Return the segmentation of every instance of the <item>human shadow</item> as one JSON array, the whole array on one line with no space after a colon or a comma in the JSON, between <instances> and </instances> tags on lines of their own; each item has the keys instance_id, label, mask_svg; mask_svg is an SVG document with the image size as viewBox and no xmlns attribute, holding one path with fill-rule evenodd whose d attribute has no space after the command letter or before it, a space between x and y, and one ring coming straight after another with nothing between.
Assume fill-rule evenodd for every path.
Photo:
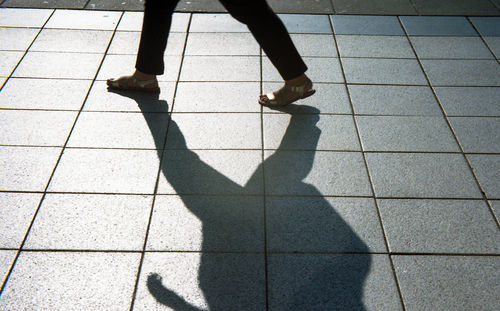
<instances>
[{"instance_id":1,"label":"human shadow","mask_svg":"<svg viewBox=\"0 0 500 311\"><path fill-rule=\"evenodd\" d=\"M159 118L152 118L148 112L153 107L156 112L168 113L168 104L156 94L147 95L121 91L111 91L135 100L143 113L153 136L159 156L163 156L162 173L186 206L202 223L202 241L198 279L199 286L209 310L266 310L266 299L271 310L365 310L363 302L363 285L371 264L371 259L367 246L341 217L334 206L340 202L327 199L312 185L303 181L312 169L316 149L321 132L316 125L320 117L317 109L305 106L299 108L304 114L292 114L290 122L278 149L267 154L264 162L259 165L245 185L241 186L202 161L196 153L188 149L185 138L174 119L169 120L166 144L170 148L163 153L165 138L157 132ZM157 302L177 311L188 311L201 310L163 284L160 273L153 273L148 276L146 283L148 290ZM307 196L286 196L287 189L297 193L307 193ZM282 195L263 195L264 183L267 193L283 192ZM293 151L291 147L299 143L304 151ZM237 170L239 163L232 163ZM268 255L264 256L265 247Z\"/></svg>"}]
</instances>

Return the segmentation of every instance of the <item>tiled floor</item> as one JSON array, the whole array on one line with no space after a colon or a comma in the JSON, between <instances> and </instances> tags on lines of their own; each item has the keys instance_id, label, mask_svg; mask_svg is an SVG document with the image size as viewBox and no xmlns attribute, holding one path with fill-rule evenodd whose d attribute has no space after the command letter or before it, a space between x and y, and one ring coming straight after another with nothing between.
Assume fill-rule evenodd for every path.
<instances>
[{"instance_id":1,"label":"tiled floor","mask_svg":"<svg viewBox=\"0 0 500 311\"><path fill-rule=\"evenodd\" d=\"M279 112L257 105L257 94L277 88L281 79L246 28L225 14L176 13L166 56L167 73L160 78L162 91L160 96L107 92L105 78L128 73L133 69L142 13L137 12L36 9L0 9L0 137L0 277L3 281L0 302L1 310L151 310L488 310L500 309L500 240L499 236L500 190L500 17L281 15L306 63L318 93Z\"/></svg>"}]
</instances>

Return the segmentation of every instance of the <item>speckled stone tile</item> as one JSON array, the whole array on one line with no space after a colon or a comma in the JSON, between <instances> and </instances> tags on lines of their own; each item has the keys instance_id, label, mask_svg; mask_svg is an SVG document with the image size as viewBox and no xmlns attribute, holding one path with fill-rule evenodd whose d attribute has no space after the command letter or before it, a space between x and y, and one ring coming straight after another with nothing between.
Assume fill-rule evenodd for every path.
<instances>
[{"instance_id":1,"label":"speckled stone tile","mask_svg":"<svg viewBox=\"0 0 500 311\"><path fill-rule=\"evenodd\" d=\"M497 60L500 59L500 37L488 37L484 38L487 43L489 47L492 51L494 53L495 57Z\"/></svg>"},{"instance_id":2,"label":"speckled stone tile","mask_svg":"<svg viewBox=\"0 0 500 311\"><path fill-rule=\"evenodd\" d=\"M493 59L494 57L483 42L481 38L477 37L409 37L420 59Z\"/></svg>"},{"instance_id":3,"label":"speckled stone tile","mask_svg":"<svg viewBox=\"0 0 500 311\"><path fill-rule=\"evenodd\" d=\"M500 250L500 242L498 238L498 229L485 202L481 201L443 200L379 200L378 204L389 246L391 252L402 253L434 253L497 254Z\"/></svg>"},{"instance_id":4,"label":"speckled stone tile","mask_svg":"<svg viewBox=\"0 0 500 311\"><path fill-rule=\"evenodd\" d=\"M156 198L152 221L148 236L147 250L174 251L237 252L261 252L264 248L264 201L262 197L254 196L245 197L233 196L158 196Z\"/></svg>"},{"instance_id":5,"label":"speckled stone tile","mask_svg":"<svg viewBox=\"0 0 500 311\"><path fill-rule=\"evenodd\" d=\"M500 155L476 155L467 155L476 176L477 177L482 188L486 193L487 198L491 198L500 199Z\"/></svg>"},{"instance_id":6,"label":"speckled stone tile","mask_svg":"<svg viewBox=\"0 0 500 311\"><path fill-rule=\"evenodd\" d=\"M500 116L500 101L497 99L500 98L500 87L436 87L435 89L436 93L445 112L449 116Z\"/></svg>"},{"instance_id":7,"label":"speckled stone tile","mask_svg":"<svg viewBox=\"0 0 500 311\"><path fill-rule=\"evenodd\" d=\"M239 22L228 14L192 14L192 17L189 31L192 32L249 32L248 28L243 24Z\"/></svg>"},{"instance_id":8,"label":"speckled stone tile","mask_svg":"<svg viewBox=\"0 0 500 311\"><path fill-rule=\"evenodd\" d=\"M497 219L497 220L500 219L500 200L490 200L489 202L492 208Z\"/></svg>"},{"instance_id":9,"label":"speckled stone tile","mask_svg":"<svg viewBox=\"0 0 500 311\"><path fill-rule=\"evenodd\" d=\"M143 12L132 12L126 11L123 15L117 29L119 31L135 31L140 32L142 28L143 16ZM186 13L174 13L172 16L172 22L170 32L186 32L189 22L190 14Z\"/></svg>"},{"instance_id":10,"label":"speckled stone tile","mask_svg":"<svg viewBox=\"0 0 500 311\"><path fill-rule=\"evenodd\" d=\"M379 197L401 197L412 198L416 197L431 198L482 198L481 194L466 162L462 154L422 154L400 153L368 153L366 157L376 195Z\"/></svg>"},{"instance_id":11,"label":"speckled stone tile","mask_svg":"<svg viewBox=\"0 0 500 311\"><path fill-rule=\"evenodd\" d=\"M5 0L2 5L4 7L35 8L67 8L65 9L72 8L77 9L77 8L81 9L84 7L88 0Z\"/></svg>"},{"instance_id":12,"label":"speckled stone tile","mask_svg":"<svg viewBox=\"0 0 500 311\"><path fill-rule=\"evenodd\" d=\"M0 50L25 51L29 46L39 31L40 30L35 29L23 28L14 28L0 27Z\"/></svg>"},{"instance_id":13,"label":"speckled stone tile","mask_svg":"<svg viewBox=\"0 0 500 311\"><path fill-rule=\"evenodd\" d=\"M182 0L177 4L176 11L195 12L226 12L225 8L222 5L218 0Z\"/></svg>"},{"instance_id":14,"label":"speckled stone tile","mask_svg":"<svg viewBox=\"0 0 500 311\"><path fill-rule=\"evenodd\" d=\"M5 309L36 309L53 310L57 309L72 310L101 310L122 309L129 308L141 254L131 253L111 253L45 252L22 252L14 268L8 283L3 292L0 308Z\"/></svg>"},{"instance_id":15,"label":"speckled stone tile","mask_svg":"<svg viewBox=\"0 0 500 311\"><path fill-rule=\"evenodd\" d=\"M444 0L439 1L427 0L414 0L413 2L420 15L463 15L467 16L478 15L497 15L500 13L489 0L477 0L473 1L463 0Z\"/></svg>"},{"instance_id":16,"label":"speckled stone tile","mask_svg":"<svg viewBox=\"0 0 500 311\"><path fill-rule=\"evenodd\" d=\"M19 248L31 223L34 213L35 213L42 195L43 194L27 193L14 193L2 192L0 196L1 207L0 212L0 229L2 233L0 237L0 247L5 248ZM2 276L0 273L0 279Z\"/></svg>"},{"instance_id":17,"label":"speckled stone tile","mask_svg":"<svg viewBox=\"0 0 500 311\"><path fill-rule=\"evenodd\" d=\"M268 260L268 272L269 304L270 310L303 310L307 309L332 310L339 308L343 310L402 310L398 295L396 286L388 257L384 255L354 254L270 254Z\"/></svg>"},{"instance_id":18,"label":"speckled stone tile","mask_svg":"<svg viewBox=\"0 0 500 311\"><path fill-rule=\"evenodd\" d=\"M335 34L338 35L390 35L394 36L399 35L405 35L397 17L398 16L377 16L355 15L332 15L331 18Z\"/></svg>"},{"instance_id":19,"label":"speckled stone tile","mask_svg":"<svg viewBox=\"0 0 500 311\"><path fill-rule=\"evenodd\" d=\"M194 32L189 34L186 46L186 55L216 55L251 56L260 56L260 48L253 36L249 33L198 33Z\"/></svg>"},{"instance_id":20,"label":"speckled stone tile","mask_svg":"<svg viewBox=\"0 0 500 311\"><path fill-rule=\"evenodd\" d=\"M427 82L421 68L416 60L410 59L383 59L361 58L343 58L342 60L346 77L348 83L360 83L383 84L398 84L421 85L427 84Z\"/></svg>"},{"instance_id":21,"label":"speckled stone tile","mask_svg":"<svg viewBox=\"0 0 500 311\"><path fill-rule=\"evenodd\" d=\"M91 0L87 2L85 9L94 10L125 10L129 11L134 10L138 11L140 10L144 10L144 6L145 0Z\"/></svg>"},{"instance_id":22,"label":"speckled stone tile","mask_svg":"<svg viewBox=\"0 0 500 311\"><path fill-rule=\"evenodd\" d=\"M180 81L258 81L260 80L260 60L258 56L184 56L182 71L180 77ZM238 71L234 69L238 67Z\"/></svg>"},{"instance_id":23,"label":"speckled stone tile","mask_svg":"<svg viewBox=\"0 0 500 311\"><path fill-rule=\"evenodd\" d=\"M15 51L0 51L0 59L1 57L2 61L0 64L0 76L8 77L12 72L23 56L23 52Z\"/></svg>"},{"instance_id":24,"label":"speckled stone tile","mask_svg":"<svg viewBox=\"0 0 500 311\"><path fill-rule=\"evenodd\" d=\"M61 149L57 148L29 147L12 147L2 146L0 149L0 167L3 167L0 171L0 190L13 191L44 191L50 176L58 159Z\"/></svg>"},{"instance_id":25,"label":"speckled stone tile","mask_svg":"<svg viewBox=\"0 0 500 311\"><path fill-rule=\"evenodd\" d=\"M98 30L114 30L116 27L122 12L100 11L70 10L56 10L45 27L48 28L75 29Z\"/></svg>"},{"instance_id":26,"label":"speckled stone tile","mask_svg":"<svg viewBox=\"0 0 500 311\"><path fill-rule=\"evenodd\" d=\"M119 31L115 33L109 49L108 54L128 54L137 55L140 39L141 33L139 32ZM186 33L171 32L169 35L166 49L164 55L182 55L184 47L186 37Z\"/></svg>"},{"instance_id":27,"label":"speckled stone tile","mask_svg":"<svg viewBox=\"0 0 500 311\"><path fill-rule=\"evenodd\" d=\"M0 26L17 27L42 27L51 15L54 10L50 9L27 9L5 8L0 9Z\"/></svg>"},{"instance_id":28,"label":"speckled stone tile","mask_svg":"<svg viewBox=\"0 0 500 311\"><path fill-rule=\"evenodd\" d=\"M303 57L337 57L338 55L334 39L331 34L300 34L296 33L290 35L299 53Z\"/></svg>"},{"instance_id":29,"label":"speckled stone tile","mask_svg":"<svg viewBox=\"0 0 500 311\"><path fill-rule=\"evenodd\" d=\"M332 29L327 15L317 15L295 14L279 14L279 17L282 21L287 29L289 33L332 33Z\"/></svg>"},{"instance_id":30,"label":"speckled stone tile","mask_svg":"<svg viewBox=\"0 0 500 311\"><path fill-rule=\"evenodd\" d=\"M482 16L484 17L471 17L470 19L471 21L478 30L481 35L487 37L500 37L500 29L499 31L500 23L500 17L486 17Z\"/></svg>"},{"instance_id":31,"label":"speckled stone tile","mask_svg":"<svg viewBox=\"0 0 500 311\"><path fill-rule=\"evenodd\" d=\"M73 30L59 29L43 29L31 47L29 51L56 52L67 52L90 53L103 53L105 52L111 38L112 32L110 31Z\"/></svg>"},{"instance_id":32,"label":"speckled stone tile","mask_svg":"<svg viewBox=\"0 0 500 311\"><path fill-rule=\"evenodd\" d=\"M307 74L313 82L338 83L343 83L344 79L338 58L308 57L304 57L303 59L309 69L308 68ZM263 81L274 82L282 82L283 80L279 73L266 56L262 61L262 69Z\"/></svg>"},{"instance_id":33,"label":"speckled stone tile","mask_svg":"<svg viewBox=\"0 0 500 311\"><path fill-rule=\"evenodd\" d=\"M393 58L415 58L415 54L412 49L406 37L402 36L377 36L355 35L337 35L336 37L341 57L370 57Z\"/></svg>"},{"instance_id":34,"label":"speckled stone tile","mask_svg":"<svg viewBox=\"0 0 500 311\"><path fill-rule=\"evenodd\" d=\"M411 37L412 35L419 36L479 36L466 18L462 16L452 16L448 17L438 16L401 16L400 19L407 32Z\"/></svg>"},{"instance_id":35,"label":"speckled stone tile","mask_svg":"<svg viewBox=\"0 0 500 311\"><path fill-rule=\"evenodd\" d=\"M500 66L496 60L422 60L422 64L433 86L500 86Z\"/></svg>"},{"instance_id":36,"label":"speckled stone tile","mask_svg":"<svg viewBox=\"0 0 500 311\"><path fill-rule=\"evenodd\" d=\"M275 12L284 13L314 13L333 13L333 7L330 0L315 0L311 1L297 0L290 0L286 1L276 0L267 0L267 2Z\"/></svg>"},{"instance_id":37,"label":"speckled stone tile","mask_svg":"<svg viewBox=\"0 0 500 311\"><path fill-rule=\"evenodd\" d=\"M16 255L17 251L11 250L0 250L0 279L3 282L9 271L12 265Z\"/></svg>"},{"instance_id":38,"label":"speckled stone tile","mask_svg":"<svg viewBox=\"0 0 500 311\"><path fill-rule=\"evenodd\" d=\"M449 120L457 137L465 152L499 153L500 153L500 141L498 138L498 134L500 131L500 118L479 117L475 118L471 117L451 117Z\"/></svg>"},{"instance_id":39,"label":"speckled stone tile","mask_svg":"<svg viewBox=\"0 0 500 311\"><path fill-rule=\"evenodd\" d=\"M498 306L498 295L500 288L498 281L500 277L500 261L499 257L451 256L394 256L393 260L405 306L407 311L420 310L472 310L476 309L493 310Z\"/></svg>"}]
</instances>

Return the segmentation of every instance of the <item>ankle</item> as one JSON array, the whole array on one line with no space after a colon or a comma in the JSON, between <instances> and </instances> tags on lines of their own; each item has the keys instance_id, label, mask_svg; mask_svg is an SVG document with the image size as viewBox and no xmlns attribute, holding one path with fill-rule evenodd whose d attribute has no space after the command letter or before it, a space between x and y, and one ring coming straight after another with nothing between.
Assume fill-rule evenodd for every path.
<instances>
[{"instance_id":1,"label":"ankle","mask_svg":"<svg viewBox=\"0 0 500 311\"><path fill-rule=\"evenodd\" d=\"M301 75L295 78L288 80L285 81L285 84L292 85L292 86L296 86L303 85L308 79L306 75L304 74Z\"/></svg>"},{"instance_id":2,"label":"ankle","mask_svg":"<svg viewBox=\"0 0 500 311\"><path fill-rule=\"evenodd\" d=\"M156 75L147 74L139 71L140 70L136 70L133 75L137 80L141 80L143 81L156 79Z\"/></svg>"}]
</instances>

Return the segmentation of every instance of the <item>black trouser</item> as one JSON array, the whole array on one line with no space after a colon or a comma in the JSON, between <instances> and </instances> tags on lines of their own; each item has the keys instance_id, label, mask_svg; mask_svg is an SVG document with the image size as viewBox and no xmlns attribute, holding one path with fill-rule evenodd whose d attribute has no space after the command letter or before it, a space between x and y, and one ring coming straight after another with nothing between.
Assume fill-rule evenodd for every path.
<instances>
[{"instance_id":1,"label":"black trouser","mask_svg":"<svg viewBox=\"0 0 500 311\"><path fill-rule=\"evenodd\" d=\"M247 25L249 29L285 81L299 76L306 71L307 67L298 53L283 23L267 4L265 0L219 0L235 19ZM139 71L149 74L160 75L164 73L164 66L163 57L167 42L174 10L179 0L146 0L145 7L143 25L136 66Z\"/></svg>"}]
</instances>

